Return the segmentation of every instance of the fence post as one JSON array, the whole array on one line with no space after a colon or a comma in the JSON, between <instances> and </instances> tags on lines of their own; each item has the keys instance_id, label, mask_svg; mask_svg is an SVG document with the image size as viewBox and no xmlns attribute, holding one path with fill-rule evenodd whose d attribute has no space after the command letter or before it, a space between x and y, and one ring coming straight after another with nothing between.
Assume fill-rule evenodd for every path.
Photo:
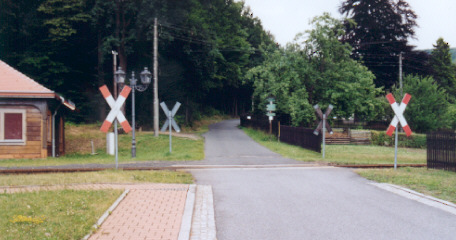
<instances>
[{"instance_id":1,"label":"fence post","mask_svg":"<svg viewBox=\"0 0 456 240\"><path fill-rule=\"evenodd\" d=\"M278 131L277 129L278 133L278 142L280 142L280 121L278 121Z\"/></svg>"}]
</instances>

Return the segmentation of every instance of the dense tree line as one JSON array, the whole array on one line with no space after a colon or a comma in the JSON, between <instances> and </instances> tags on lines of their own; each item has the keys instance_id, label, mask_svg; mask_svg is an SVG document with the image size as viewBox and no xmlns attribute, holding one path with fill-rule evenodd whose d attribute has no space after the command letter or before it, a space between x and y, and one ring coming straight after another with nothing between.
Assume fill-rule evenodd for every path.
<instances>
[{"instance_id":1,"label":"dense tree line","mask_svg":"<svg viewBox=\"0 0 456 240\"><path fill-rule=\"evenodd\" d=\"M236 115L251 107L252 86L242 84L243 77L247 70L261 63L264 57L262 50L265 46L274 46L272 36L263 29L261 23L243 3L230 0L117 0L113 1L95 0L2 0L0 8L0 59L15 67L47 87L65 95L77 104L79 112L67 115L74 121L91 121L102 120L106 115L106 106L98 91L98 87L104 84L112 87L113 70L111 50L119 52L118 63L130 77L132 69L138 73L145 67L153 68L153 31L154 17L159 20L159 101L181 101L184 105L185 119L188 123L208 111L215 111ZM152 89L137 95L138 119L140 124L150 124L152 113Z\"/></svg>"},{"instance_id":2,"label":"dense tree line","mask_svg":"<svg viewBox=\"0 0 456 240\"><path fill-rule=\"evenodd\" d=\"M324 109L329 104L336 105L333 116L363 120L389 120L393 116L389 105L384 98L387 92L393 92L397 100L402 98L399 83L399 59L402 55L404 84L403 92L409 92L413 96L406 114L413 129L422 132L438 128L456 128L456 68L451 59L450 48L444 39L438 39L431 53L416 50L407 41L414 36L417 16L405 0L345 0L339 8L345 19L338 20L326 14L313 19L313 29L297 35L294 41L282 47L275 44L273 36L264 30L259 20L244 3L231 0L41 0L34 1L18 0L1 0L0 5L0 58L44 85L72 99L78 106L79 112L67 115L73 120L90 122L105 119L107 107L97 90L100 85L107 84L112 88L112 49L119 53L119 64L130 76L132 69L138 73L145 67L153 68L153 31L154 17L159 20L159 101L180 101L184 106L179 117L189 124L203 114L222 113L237 115L252 110L257 114L264 115L265 99L272 94L277 98L278 117L293 125L310 126L315 118L312 106L318 102ZM138 122L142 125L151 125L153 92L149 90L137 95Z\"/></svg>"},{"instance_id":3,"label":"dense tree line","mask_svg":"<svg viewBox=\"0 0 456 240\"><path fill-rule=\"evenodd\" d=\"M418 51L408 44L408 39L414 36L417 16L405 0L346 0L341 4L340 11L346 18L338 21L327 14L313 19L314 29L298 35L294 42L289 44L284 48L269 51L263 64L252 69L247 74L247 80L254 84L254 94L258 113L264 112L267 97L271 94L276 96L279 118L294 125L313 126L315 117L312 105L319 103L324 109L328 104L336 105L333 116L365 121L390 121L394 115L384 96L392 91L399 102L406 91L413 96L409 108L405 113L415 131L424 132L434 129L456 127L456 97L455 66L452 62L449 46L443 39L439 39L430 54L424 51ZM399 59L402 55L403 90L400 90L399 77L400 66Z\"/></svg>"}]
</instances>

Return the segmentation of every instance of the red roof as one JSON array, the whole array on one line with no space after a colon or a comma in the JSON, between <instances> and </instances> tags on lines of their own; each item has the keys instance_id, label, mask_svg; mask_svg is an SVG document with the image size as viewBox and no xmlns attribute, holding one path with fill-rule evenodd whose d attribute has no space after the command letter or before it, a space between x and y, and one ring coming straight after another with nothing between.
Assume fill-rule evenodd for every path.
<instances>
[{"instance_id":1,"label":"red roof","mask_svg":"<svg viewBox=\"0 0 456 240\"><path fill-rule=\"evenodd\" d=\"M0 98L47 98L56 99L72 110L75 110L75 105L70 100L66 100L61 96L57 94L53 91L43 86L15 69L4 62L0 60Z\"/></svg>"},{"instance_id":2,"label":"red roof","mask_svg":"<svg viewBox=\"0 0 456 240\"><path fill-rule=\"evenodd\" d=\"M55 98L55 93L49 89L41 85L25 75L15 69L4 62L0 60L0 97L15 97L38 98Z\"/></svg>"}]
</instances>

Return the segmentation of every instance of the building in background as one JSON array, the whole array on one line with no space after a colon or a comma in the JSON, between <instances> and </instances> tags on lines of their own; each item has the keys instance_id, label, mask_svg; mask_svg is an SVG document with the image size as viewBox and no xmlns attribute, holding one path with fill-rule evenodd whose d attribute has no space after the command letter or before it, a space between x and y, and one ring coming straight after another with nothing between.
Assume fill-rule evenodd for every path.
<instances>
[{"instance_id":1,"label":"building in background","mask_svg":"<svg viewBox=\"0 0 456 240\"><path fill-rule=\"evenodd\" d=\"M75 107L74 103L65 99L53 91L41 85L4 62L0 60L0 159L42 158L50 156L62 156L65 152L64 118L62 106L66 107L73 111Z\"/></svg>"}]
</instances>

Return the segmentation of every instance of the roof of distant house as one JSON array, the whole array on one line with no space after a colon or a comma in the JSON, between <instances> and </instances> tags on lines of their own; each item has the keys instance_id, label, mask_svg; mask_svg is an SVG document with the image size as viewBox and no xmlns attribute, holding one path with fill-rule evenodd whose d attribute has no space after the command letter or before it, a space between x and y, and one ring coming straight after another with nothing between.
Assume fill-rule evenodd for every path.
<instances>
[{"instance_id":1,"label":"roof of distant house","mask_svg":"<svg viewBox=\"0 0 456 240\"><path fill-rule=\"evenodd\" d=\"M24 74L15 69L4 62L0 60L0 98L51 98L51 99L55 98L74 111L75 105L70 101L65 99L51 90L38 83Z\"/></svg>"}]
</instances>

